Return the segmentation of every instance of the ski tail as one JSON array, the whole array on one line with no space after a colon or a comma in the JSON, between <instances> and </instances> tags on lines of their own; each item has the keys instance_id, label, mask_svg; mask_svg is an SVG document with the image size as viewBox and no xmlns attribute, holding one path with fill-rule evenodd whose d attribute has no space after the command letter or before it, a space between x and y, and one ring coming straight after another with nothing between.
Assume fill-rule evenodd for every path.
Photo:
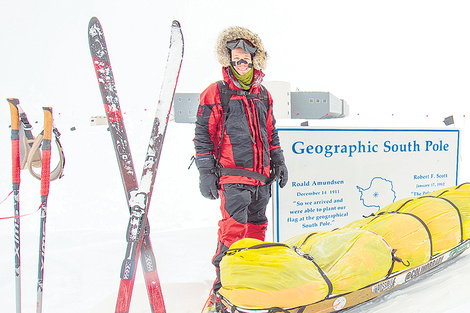
<instances>
[{"instance_id":1,"label":"ski tail","mask_svg":"<svg viewBox=\"0 0 470 313\"><path fill-rule=\"evenodd\" d=\"M14 234L15 256L15 286L16 308L17 313L21 313L21 273L20 234L20 203L19 198L20 176L20 142L19 133L20 121L18 105L19 105L19 100L15 98L7 98L10 107L11 117L11 133L12 167L12 180L14 199Z\"/></svg>"},{"instance_id":2,"label":"ski tail","mask_svg":"<svg viewBox=\"0 0 470 313\"><path fill-rule=\"evenodd\" d=\"M129 311L133 290L135 279L136 270L137 268L135 260L139 259L140 254L139 243L135 247L135 259L126 258L123 263L121 269L121 279L119 287L118 296L115 311L117 313L128 313Z\"/></svg>"},{"instance_id":3,"label":"ski tail","mask_svg":"<svg viewBox=\"0 0 470 313\"><path fill-rule=\"evenodd\" d=\"M39 246L38 278L37 289L37 313L42 313L43 286L44 274L45 246L46 227L47 205L47 201L49 193L50 177L51 146L52 128L53 119L52 116L52 108L48 107L43 107L44 117L44 125L42 149L41 185L41 216L40 223Z\"/></svg>"},{"instance_id":4,"label":"ski tail","mask_svg":"<svg viewBox=\"0 0 470 313\"><path fill-rule=\"evenodd\" d=\"M156 265L156 262L149 236L144 234L141 245L141 254L142 264L145 264L144 271L144 276L151 308L151 312L154 313L165 312L165 308L161 286Z\"/></svg>"}]
</instances>

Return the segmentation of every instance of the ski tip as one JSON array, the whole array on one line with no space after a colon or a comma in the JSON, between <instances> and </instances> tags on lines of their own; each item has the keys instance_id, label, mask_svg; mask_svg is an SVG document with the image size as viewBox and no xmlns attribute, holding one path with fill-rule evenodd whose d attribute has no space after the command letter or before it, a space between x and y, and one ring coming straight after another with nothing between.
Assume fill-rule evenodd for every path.
<instances>
[{"instance_id":1,"label":"ski tip","mask_svg":"<svg viewBox=\"0 0 470 313\"><path fill-rule=\"evenodd\" d=\"M180 28L181 26L179 21L175 20L173 20L172 25L172 27L176 27Z\"/></svg>"},{"instance_id":2,"label":"ski tip","mask_svg":"<svg viewBox=\"0 0 470 313\"><path fill-rule=\"evenodd\" d=\"M90 19L89 24L89 29L92 26L97 24L100 25L99 19L96 17L94 16Z\"/></svg>"}]
</instances>

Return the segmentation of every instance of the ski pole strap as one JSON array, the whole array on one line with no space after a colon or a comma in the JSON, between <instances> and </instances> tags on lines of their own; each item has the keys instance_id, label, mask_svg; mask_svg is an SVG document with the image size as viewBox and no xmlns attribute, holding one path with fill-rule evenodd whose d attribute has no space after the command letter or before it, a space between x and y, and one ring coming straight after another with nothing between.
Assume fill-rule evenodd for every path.
<instances>
[{"instance_id":1,"label":"ski pole strap","mask_svg":"<svg viewBox=\"0 0 470 313\"><path fill-rule=\"evenodd\" d=\"M12 164L14 169L18 166L18 173L14 172L13 178L19 182L19 170L22 169L28 168L32 175L39 180L41 179L40 174L34 172L33 167L41 168L42 162L40 148L44 138L43 132L40 133L36 139L32 132L32 127L28 119L26 114L20 105L18 98L8 98L7 101L9 102L12 116L12 143L13 153L19 156L19 165ZM52 181L63 176L63 172L65 164L65 158L62 146L60 140L60 133L52 120L52 113L51 115L51 123L52 127L51 138L52 136L52 131L54 133L56 145L59 153L59 160L57 165L54 170L50 174L50 181ZM14 140L18 140L19 144L17 146L17 142L13 142ZM15 158L12 160L15 162Z\"/></svg>"},{"instance_id":2,"label":"ski pole strap","mask_svg":"<svg viewBox=\"0 0 470 313\"><path fill-rule=\"evenodd\" d=\"M32 142L32 146L25 142L26 153L22 168L27 168L34 177L40 180L41 179L40 174L36 173L33 169L33 167L41 167L41 159L39 149L44 140L44 135L42 131ZM56 146L58 150L59 154L59 160L57 165L51 173L50 171L50 182L58 178L61 178L64 170L65 162L65 158L62 146L60 140L60 133L54 125L52 131L54 134ZM50 144L50 139L49 140L49 146Z\"/></svg>"},{"instance_id":3,"label":"ski pole strap","mask_svg":"<svg viewBox=\"0 0 470 313\"><path fill-rule=\"evenodd\" d=\"M32 133L32 127L28 119L26 114L20 105L18 99L14 99L17 100L17 105L19 112L19 117L21 122L20 125L20 134L19 138L20 142L20 151L21 169L25 168L26 161L28 153L35 140L35 136ZM41 167L41 156L38 150L35 155L35 163L36 167Z\"/></svg>"},{"instance_id":4,"label":"ski pole strap","mask_svg":"<svg viewBox=\"0 0 470 313\"><path fill-rule=\"evenodd\" d=\"M7 200L14 191L13 189L11 192L10 190L10 192L1 202L0 200L0 205Z\"/></svg>"},{"instance_id":5,"label":"ski pole strap","mask_svg":"<svg viewBox=\"0 0 470 313\"><path fill-rule=\"evenodd\" d=\"M21 218L34 214L39 211L42 207L44 203L41 203L37 209L31 212L22 214L20 215L10 216L4 217L0 217L0 220L12 219Z\"/></svg>"}]
</instances>

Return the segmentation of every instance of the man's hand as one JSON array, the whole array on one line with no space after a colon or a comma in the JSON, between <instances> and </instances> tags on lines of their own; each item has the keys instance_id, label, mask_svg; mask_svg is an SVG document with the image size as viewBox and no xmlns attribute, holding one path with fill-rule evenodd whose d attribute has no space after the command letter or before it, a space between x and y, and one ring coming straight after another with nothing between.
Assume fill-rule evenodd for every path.
<instances>
[{"instance_id":1,"label":"man's hand","mask_svg":"<svg viewBox=\"0 0 470 313\"><path fill-rule=\"evenodd\" d=\"M199 180L199 185L201 193L203 196L209 199L217 199L219 196L218 189L218 178L215 173L215 160L212 154L208 155L204 155L196 156L196 164L198 169L200 173Z\"/></svg>"},{"instance_id":2,"label":"man's hand","mask_svg":"<svg viewBox=\"0 0 470 313\"><path fill-rule=\"evenodd\" d=\"M288 172L287 167L285 164L285 160L283 155L283 151L279 148L271 151L271 164L270 162L271 170L271 179L274 180L279 180L279 186L282 188L287 184L288 180Z\"/></svg>"}]
</instances>

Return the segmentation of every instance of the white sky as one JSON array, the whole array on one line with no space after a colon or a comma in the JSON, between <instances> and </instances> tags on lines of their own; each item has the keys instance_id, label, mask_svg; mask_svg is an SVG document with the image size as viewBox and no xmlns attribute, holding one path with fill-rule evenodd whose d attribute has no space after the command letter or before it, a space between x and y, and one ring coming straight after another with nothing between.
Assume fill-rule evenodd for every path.
<instances>
[{"instance_id":1,"label":"white sky","mask_svg":"<svg viewBox=\"0 0 470 313\"><path fill-rule=\"evenodd\" d=\"M101 115L100 99L88 49L86 29L90 18L97 15L104 27L121 102L143 105L152 105L157 101L168 46L171 21L176 18L181 22L185 40L185 56L177 92L200 92L210 83L221 78L220 67L214 56L215 39L223 28L234 25L245 26L259 34L270 56L265 79L291 82L291 90L318 91L329 91L348 102L351 115L372 113L391 114L438 114L443 116L465 114L469 100L470 45L468 41L470 26L469 12L465 1L403 0L390 1L370 0L310 0L233 2L216 0L128 1L119 0L41 1L2 0L0 7L0 39L3 44L0 53L0 98L17 97L24 102L52 105L67 114L73 105L82 107L89 104L86 116L92 111Z\"/></svg>"}]
</instances>

